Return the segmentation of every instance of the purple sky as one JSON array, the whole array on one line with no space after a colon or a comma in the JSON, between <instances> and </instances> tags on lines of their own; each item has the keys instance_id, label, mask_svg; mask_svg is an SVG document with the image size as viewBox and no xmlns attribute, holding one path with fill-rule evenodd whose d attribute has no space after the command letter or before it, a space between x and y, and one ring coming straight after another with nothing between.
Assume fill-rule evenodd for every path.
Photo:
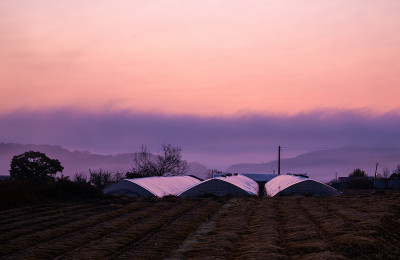
<instances>
[{"instance_id":1,"label":"purple sky","mask_svg":"<svg viewBox=\"0 0 400 260\"><path fill-rule=\"evenodd\" d=\"M152 153L156 153L162 143L169 143L173 145L182 147L184 159L191 161L198 161L210 168L217 168L223 170L232 164L244 162L266 162L277 158L277 146L281 145L283 149L282 157L289 157L308 151L303 149L286 151L284 147L311 148L372 147L387 147L400 146L400 115L397 111L378 115L373 115L363 111L319 111L289 116L244 115L240 116L221 117L178 116L155 114L142 114L127 112L108 112L96 113L82 112L70 110L22 111L0 114L1 137L0 142L6 142L60 145L71 150L88 150L94 153L113 154L138 151L142 144L147 145Z\"/></svg>"},{"instance_id":2,"label":"purple sky","mask_svg":"<svg viewBox=\"0 0 400 260\"><path fill-rule=\"evenodd\" d=\"M5 142L59 145L71 150L88 150L94 153L111 154L138 151L141 145L147 145L154 154L163 142L182 147L184 158L189 161L198 161L210 168L224 169L232 164L247 162L259 163L277 159L277 146L283 146L282 158L289 157L309 151L305 149L289 150L284 148L391 147L400 145L400 21L400 0L352 0L321 1L317 0L275 1L198 0L128 1L13 0L0 2L0 142Z\"/></svg>"}]
</instances>

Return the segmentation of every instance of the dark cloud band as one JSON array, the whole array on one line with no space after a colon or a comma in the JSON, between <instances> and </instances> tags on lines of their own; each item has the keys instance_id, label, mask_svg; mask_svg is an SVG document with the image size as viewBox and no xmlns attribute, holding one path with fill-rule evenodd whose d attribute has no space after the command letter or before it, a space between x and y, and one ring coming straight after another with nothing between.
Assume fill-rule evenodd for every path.
<instances>
[{"instance_id":1,"label":"dark cloud band","mask_svg":"<svg viewBox=\"0 0 400 260\"><path fill-rule=\"evenodd\" d=\"M356 111L323 111L299 114L291 116L246 115L235 117L216 117L174 116L121 112L99 114L67 110L55 111L21 111L0 115L1 141L6 142L45 144L56 144L72 149L79 149L108 154L137 151L142 144L147 145L151 150L156 152L161 143L169 143L183 147L184 153L188 160L195 161L209 160L203 162L208 165L225 167L232 163L266 161L275 154L277 146L290 147L390 147L400 145L400 114L395 112L374 116Z\"/></svg>"}]
</instances>

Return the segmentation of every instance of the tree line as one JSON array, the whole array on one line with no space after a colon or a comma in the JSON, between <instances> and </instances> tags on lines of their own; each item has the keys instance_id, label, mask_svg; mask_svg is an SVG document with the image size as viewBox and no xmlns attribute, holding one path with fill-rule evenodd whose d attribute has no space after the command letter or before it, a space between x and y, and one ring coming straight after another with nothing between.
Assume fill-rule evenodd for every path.
<instances>
[{"instance_id":1,"label":"tree line","mask_svg":"<svg viewBox=\"0 0 400 260\"><path fill-rule=\"evenodd\" d=\"M157 155L151 154L146 146L141 146L140 151L135 154L133 160L134 165L131 171L124 173L118 172L114 174L108 171L99 170L95 171L89 170L89 177L84 173L76 173L71 181L69 176L64 176L62 172L64 169L59 160L50 158L45 154L38 151L28 151L22 154L17 155L12 158L10 168L10 175L11 179L27 179L39 182L69 181L85 185L91 185L96 187L101 190L112 183L117 182L125 178L138 178L156 176L170 176L183 175L187 173L189 169L187 162L183 160L181 155L182 147L175 147L170 144L163 144ZM55 177L57 173L62 173L60 177Z\"/></svg>"},{"instance_id":2,"label":"tree line","mask_svg":"<svg viewBox=\"0 0 400 260\"><path fill-rule=\"evenodd\" d=\"M391 175L390 173L390 169L387 167L386 166L383 170L383 174L377 173L377 176L375 176L379 179L400 179L400 164L398 165L397 165L396 169L393 169ZM368 177L368 175L365 171L360 169L361 168L356 168L358 169L354 169L349 175L349 177Z\"/></svg>"}]
</instances>

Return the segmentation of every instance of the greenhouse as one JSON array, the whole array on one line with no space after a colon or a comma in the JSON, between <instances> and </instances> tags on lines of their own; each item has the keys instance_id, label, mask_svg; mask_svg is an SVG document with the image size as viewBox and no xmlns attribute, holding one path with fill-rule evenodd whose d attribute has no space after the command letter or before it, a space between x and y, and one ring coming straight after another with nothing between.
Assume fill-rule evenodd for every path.
<instances>
[{"instance_id":1,"label":"greenhouse","mask_svg":"<svg viewBox=\"0 0 400 260\"><path fill-rule=\"evenodd\" d=\"M155 196L160 198L169 195L177 195L183 191L201 182L199 179L189 176L174 176L170 177L153 177L130 179L125 179L118 182L104 189L103 192L105 194L118 195L125 195L133 197L150 197Z\"/></svg>"},{"instance_id":2,"label":"greenhouse","mask_svg":"<svg viewBox=\"0 0 400 260\"><path fill-rule=\"evenodd\" d=\"M242 175L238 175L234 175L226 176L222 176L206 180L182 192L179 196L186 198L187 197L197 197L205 195L224 196L229 195L234 197L238 197L258 195L259 187L257 183L251 179Z\"/></svg>"},{"instance_id":3,"label":"greenhouse","mask_svg":"<svg viewBox=\"0 0 400 260\"><path fill-rule=\"evenodd\" d=\"M270 181L265 184L264 189L264 194L270 197L286 195L294 195L319 196L336 196L342 193L330 186L320 182L300 176L288 175L279 175Z\"/></svg>"}]
</instances>

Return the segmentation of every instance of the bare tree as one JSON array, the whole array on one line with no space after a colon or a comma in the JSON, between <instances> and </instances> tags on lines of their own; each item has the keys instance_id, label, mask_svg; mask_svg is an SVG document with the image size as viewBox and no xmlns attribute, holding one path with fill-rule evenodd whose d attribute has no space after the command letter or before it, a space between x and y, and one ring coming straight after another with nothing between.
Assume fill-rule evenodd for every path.
<instances>
[{"instance_id":1,"label":"bare tree","mask_svg":"<svg viewBox=\"0 0 400 260\"><path fill-rule=\"evenodd\" d=\"M389 177L390 173L390 170L387 166L383 168L383 178L387 179Z\"/></svg>"},{"instance_id":2,"label":"bare tree","mask_svg":"<svg viewBox=\"0 0 400 260\"><path fill-rule=\"evenodd\" d=\"M390 179L400 179L400 165L397 165L397 168L393 170L393 173L391 174Z\"/></svg>"},{"instance_id":3,"label":"bare tree","mask_svg":"<svg viewBox=\"0 0 400 260\"><path fill-rule=\"evenodd\" d=\"M148 150L146 146L141 146L140 152L136 153L134 158L135 168L133 169L135 173L139 174L145 177L152 176L167 176L184 175L189 169L187 162L183 160L181 154L182 148L178 147L174 147L169 144L163 144L161 150L157 156L152 155Z\"/></svg>"},{"instance_id":4,"label":"bare tree","mask_svg":"<svg viewBox=\"0 0 400 260\"><path fill-rule=\"evenodd\" d=\"M86 174L83 172L79 172L81 173L75 173L75 175L73 177L73 181L77 183L87 184L88 182Z\"/></svg>"},{"instance_id":5,"label":"bare tree","mask_svg":"<svg viewBox=\"0 0 400 260\"><path fill-rule=\"evenodd\" d=\"M113 183L112 176L111 172L105 171L104 172L101 168L99 171L93 171L90 169L89 168L90 176L90 180L89 178L90 183L96 187L101 190L112 183Z\"/></svg>"},{"instance_id":6,"label":"bare tree","mask_svg":"<svg viewBox=\"0 0 400 260\"><path fill-rule=\"evenodd\" d=\"M400 164L396 166L398 167L397 168L393 170L393 174L397 174L400 175Z\"/></svg>"},{"instance_id":7,"label":"bare tree","mask_svg":"<svg viewBox=\"0 0 400 260\"><path fill-rule=\"evenodd\" d=\"M112 179L114 183L115 182L118 182L124 179L125 177L125 175L124 174L117 171L114 175Z\"/></svg>"}]
</instances>

